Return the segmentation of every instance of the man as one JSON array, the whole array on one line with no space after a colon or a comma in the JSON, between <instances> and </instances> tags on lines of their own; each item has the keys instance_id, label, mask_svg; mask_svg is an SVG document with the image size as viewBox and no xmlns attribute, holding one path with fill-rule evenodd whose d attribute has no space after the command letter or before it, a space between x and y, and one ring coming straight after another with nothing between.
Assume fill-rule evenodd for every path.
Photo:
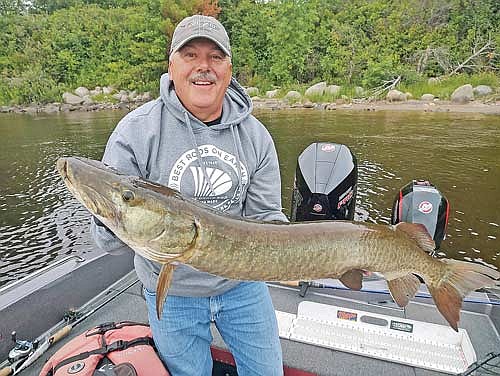
<instances>
[{"instance_id":1,"label":"man","mask_svg":"<svg viewBox=\"0 0 500 376\"><path fill-rule=\"evenodd\" d=\"M166 185L209 205L223 213L268 221L287 220L281 209L279 166L273 141L264 126L251 115L252 105L250 98L232 76L230 42L224 27L212 17L196 15L182 20L175 29L170 49L169 72L161 77L159 98L140 107L123 118L110 137L103 158L104 162L124 172ZM155 293L160 265L135 254L135 269L144 286L150 322L155 342L163 359L173 376L211 375L212 363L209 346L212 340L209 323L214 322L224 340L235 358L239 375L282 375L282 357L275 315L267 286L260 282L243 282L225 279L195 270L185 265L176 267L160 321L156 318ZM119 253L125 245L104 227L94 221L92 231L97 244L106 251Z\"/></svg>"}]
</instances>

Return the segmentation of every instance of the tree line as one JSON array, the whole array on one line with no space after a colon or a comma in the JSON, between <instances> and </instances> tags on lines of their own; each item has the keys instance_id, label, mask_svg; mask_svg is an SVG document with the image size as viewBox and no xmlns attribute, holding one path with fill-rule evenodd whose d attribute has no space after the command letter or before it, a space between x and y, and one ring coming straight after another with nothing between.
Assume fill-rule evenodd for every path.
<instances>
[{"instance_id":1,"label":"tree line","mask_svg":"<svg viewBox=\"0 0 500 376\"><path fill-rule=\"evenodd\" d=\"M283 0L279 1L247 0L48 0L22 1L0 0L0 104L18 104L58 101L63 91L81 86L92 87L110 85L123 89L158 92L159 75L167 70L169 41L176 23L188 14L201 13L215 16L226 26L232 45L234 74L245 85L267 88L324 81L341 85L359 85L370 88L397 77L407 84L431 77L464 73L490 72L498 76L500 65L500 2L496 0L402 0L391 2L383 0Z\"/></svg>"}]
</instances>

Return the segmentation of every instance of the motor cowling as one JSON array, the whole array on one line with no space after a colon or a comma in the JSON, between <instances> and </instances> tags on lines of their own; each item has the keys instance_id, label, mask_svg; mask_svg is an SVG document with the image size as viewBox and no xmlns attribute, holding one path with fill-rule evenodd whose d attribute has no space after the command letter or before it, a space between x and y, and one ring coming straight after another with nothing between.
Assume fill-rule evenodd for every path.
<instances>
[{"instance_id":1,"label":"motor cowling","mask_svg":"<svg viewBox=\"0 0 500 376\"><path fill-rule=\"evenodd\" d=\"M393 225L402 222L406 222L423 224L434 241L436 250L439 249L441 242L445 239L450 207L449 202L434 185L425 180L414 180L400 189L394 201L391 221Z\"/></svg>"},{"instance_id":2,"label":"motor cowling","mask_svg":"<svg viewBox=\"0 0 500 376\"><path fill-rule=\"evenodd\" d=\"M357 159L347 146L340 144L324 142L310 144L299 156L296 169L291 209L291 221L337 220L353 220L355 212L355 205L357 189Z\"/></svg>"}]
</instances>

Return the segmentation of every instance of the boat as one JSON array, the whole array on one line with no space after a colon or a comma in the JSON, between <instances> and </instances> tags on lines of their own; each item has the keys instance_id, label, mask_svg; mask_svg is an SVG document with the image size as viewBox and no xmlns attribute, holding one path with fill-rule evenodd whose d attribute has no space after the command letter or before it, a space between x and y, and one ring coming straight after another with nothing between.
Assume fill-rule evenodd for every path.
<instances>
[{"instance_id":1,"label":"boat","mask_svg":"<svg viewBox=\"0 0 500 376\"><path fill-rule=\"evenodd\" d=\"M336 280L298 281L294 283L268 283L278 321L286 376L341 375L438 375L447 374L478 375L500 375L500 289L488 289L474 292L464 299L458 333L452 330L437 310L424 285L404 310L394 303L384 280L377 274L365 275L362 291L349 290ZM141 286L133 269L132 254L120 257L107 255L96 250L89 255L67 257L12 284L0 289L0 359L8 359L0 365L0 374L38 375L45 361L70 340L89 329L104 323L125 321L147 322L147 313ZM356 194L356 160L346 146L330 143L314 143L299 158L292 204L292 220L341 219L357 219L354 205ZM442 207L430 221L436 223L445 215L447 202L430 183L416 181L403 188L394 208L394 221L403 220L399 209L421 194L432 194L433 199L425 200ZM214 362L213 375L237 375L234 360L214 326L212 352ZM318 178L320 169L336 172L322 175L330 177L324 181ZM438 240L444 238L444 231L439 232L436 225L432 234ZM336 206L327 205L327 195L336 202Z\"/></svg>"}]
</instances>

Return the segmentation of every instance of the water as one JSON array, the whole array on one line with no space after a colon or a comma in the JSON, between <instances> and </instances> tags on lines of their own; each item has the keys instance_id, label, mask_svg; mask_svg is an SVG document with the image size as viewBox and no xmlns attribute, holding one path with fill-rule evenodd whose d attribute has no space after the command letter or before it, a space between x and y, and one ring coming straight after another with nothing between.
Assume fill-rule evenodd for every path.
<instances>
[{"instance_id":1,"label":"water","mask_svg":"<svg viewBox=\"0 0 500 376\"><path fill-rule=\"evenodd\" d=\"M500 188L500 117L492 115L404 112L366 112L296 110L292 111L260 111L255 114L268 127L275 140L281 165L284 212L290 214L290 200L297 157L304 148L315 141L330 141L348 145L357 157L359 166L358 191L358 206L367 211L367 221L378 223L389 223L393 200L400 187L415 179L429 179L450 200L451 208L447 239L441 244L441 255L500 267ZM89 215L65 189L55 170L55 162L59 156L78 155L100 160L107 138L124 112L76 113L38 116L1 114L0 119L0 280L0 285L16 280L68 254L85 254L93 247L88 234Z\"/></svg>"}]
</instances>

